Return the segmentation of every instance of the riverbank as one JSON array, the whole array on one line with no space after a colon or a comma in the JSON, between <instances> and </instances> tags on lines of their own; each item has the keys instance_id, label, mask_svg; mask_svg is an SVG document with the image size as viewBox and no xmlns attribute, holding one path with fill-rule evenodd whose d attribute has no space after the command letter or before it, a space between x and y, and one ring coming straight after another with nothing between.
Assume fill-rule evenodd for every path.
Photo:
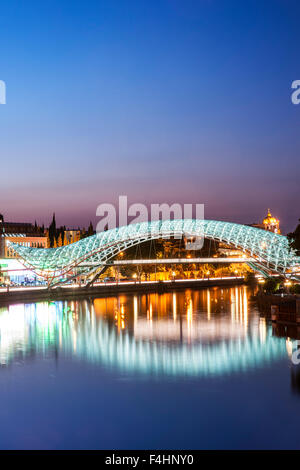
<instances>
[{"instance_id":1,"label":"riverbank","mask_svg":"<svg viewBox=\"0 0 300 470\"><path fill-rule=\"evenodd\" d=\"M289 294L291 295L272 294L258 293L255 297L259 310L264 313L271 315L272 306L276 306L279 312L284 313L293 313L300 312L300 295Z\"/></svg>"},{"instance_id":2,"label":"riverbank","mask_svg":"<svg viewBox=\"0 0 300 470\"><path fill-rule=\"evenodd\" d=\"M259 293L255 299L261 316L262 316L272 321L273 335L279 337L288 337L292 339L300 339L300 295L286 295L282 296L279 294L267 294Z\"/></svg>"},{"instance_id":3,"label":"riverbank","mask_svg":"<svg viewBox=\"0 0 300 470\"><path fill-rule=\"evenodd\" d=\"M12 290L0 292L0 304L19 303L28 303L42 301L67 300L74 300L82 298L91 298L107 296L114 296L119 294L142 293L164 293L176 290L193 289L198 289L211 287L215 286L220 287L228 287L245 284L244 278L238 277L231 277L229 278L199 279L167 281L161 281L108 283L102 283L92 287L81 287L77 286L67 287L58 287L54 289L40 288L16 288Z\"/></svg>"}]
</instances>

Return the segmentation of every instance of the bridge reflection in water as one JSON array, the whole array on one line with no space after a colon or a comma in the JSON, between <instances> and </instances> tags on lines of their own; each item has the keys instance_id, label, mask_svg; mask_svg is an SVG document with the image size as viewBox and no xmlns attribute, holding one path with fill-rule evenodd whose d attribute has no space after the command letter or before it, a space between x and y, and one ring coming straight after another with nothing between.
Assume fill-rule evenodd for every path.
<instances>
[{"instance_id":1,"label":"bridge reflection in water","mask_svg":"<svg viewBox=\"0 0 300 470\"><path fill-rule=\"evenodd\" d=\"M164 376L202 376L230 374L264 366L272 361L282 358L287 358L290 346L286 339L272 336L272 328L258 314L253 306L249 306L249 292L245 286L228 289L219 288L196 291L175 292L161 295L155 294L111 297L89 301L39 303L24 305L15 305L0 309L0 363L4 366L16 361L35 356L48 357L54 354L58 357L66 357L98 364L127 373L131 372Z\"/></svg>"}]
</instances>

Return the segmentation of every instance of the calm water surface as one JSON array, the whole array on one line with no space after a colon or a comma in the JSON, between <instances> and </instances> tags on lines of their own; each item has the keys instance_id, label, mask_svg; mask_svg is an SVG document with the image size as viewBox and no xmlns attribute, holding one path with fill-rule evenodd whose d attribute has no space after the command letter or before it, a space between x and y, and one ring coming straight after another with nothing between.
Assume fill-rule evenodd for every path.
<instances>
[{"instance_id":1,"label":"calm water surface","mask_svg":"<svg viewBox=\"0 0 300 470\"><path fill-rule=\"evenodd\" d=\"M227 289L189 290L165 294L130 295L74 302L59 302L10 305L0 309L0 448L103 449L193 449L300 448L299 426L300 418L300 387L299 370L291 363L292 343L285 333L272 330L272 325L259 315L254 304L249 301L251 292L245 287Z\"/></svg>"}]
</instances>

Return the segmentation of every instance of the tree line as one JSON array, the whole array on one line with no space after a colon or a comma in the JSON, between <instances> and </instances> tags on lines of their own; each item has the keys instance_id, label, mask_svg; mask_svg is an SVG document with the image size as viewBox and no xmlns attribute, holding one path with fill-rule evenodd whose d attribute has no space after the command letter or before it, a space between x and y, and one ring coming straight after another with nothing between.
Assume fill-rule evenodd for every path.
<instances>
[{"instance_id":1,"label":"tree line","mask_svg":"<svg viewBox=\"0 0 300 470\"><path fill-rule=\"evenodd\" d=\"M66 235L66 230L67 232L66 226L62 226L58 227L56 225L56 219L55 214L54 212L52 221L49 227L48 232L49 242L50 248L63 246L67 244L65 239ZM80 239L81 239L94 235L94 230L92 222L90 222L89 226L87 231L78 229L80 233Z\"/></svg>"}]
</instances>

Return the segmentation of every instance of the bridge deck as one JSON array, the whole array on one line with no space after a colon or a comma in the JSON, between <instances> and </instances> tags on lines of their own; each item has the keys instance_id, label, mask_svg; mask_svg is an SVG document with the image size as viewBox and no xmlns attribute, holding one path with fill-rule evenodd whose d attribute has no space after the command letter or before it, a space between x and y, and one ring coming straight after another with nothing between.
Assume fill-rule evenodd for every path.
<instances>
[{"instance_id":1,"label":"bridge deck","mask_svg":"<svg viewBox=\"0 0 300 470\"><path fill-rule=\"evenodd\" d=\"M134 264L134 265L138 264L142 265L157 264L201 264L226 263L242 263L255 262L255 258L241 257L221 258L172 258L150 259L146 259L124 260L114 260L105 264L110 265L130 265Z\"/></svg>"}]
</instances>

